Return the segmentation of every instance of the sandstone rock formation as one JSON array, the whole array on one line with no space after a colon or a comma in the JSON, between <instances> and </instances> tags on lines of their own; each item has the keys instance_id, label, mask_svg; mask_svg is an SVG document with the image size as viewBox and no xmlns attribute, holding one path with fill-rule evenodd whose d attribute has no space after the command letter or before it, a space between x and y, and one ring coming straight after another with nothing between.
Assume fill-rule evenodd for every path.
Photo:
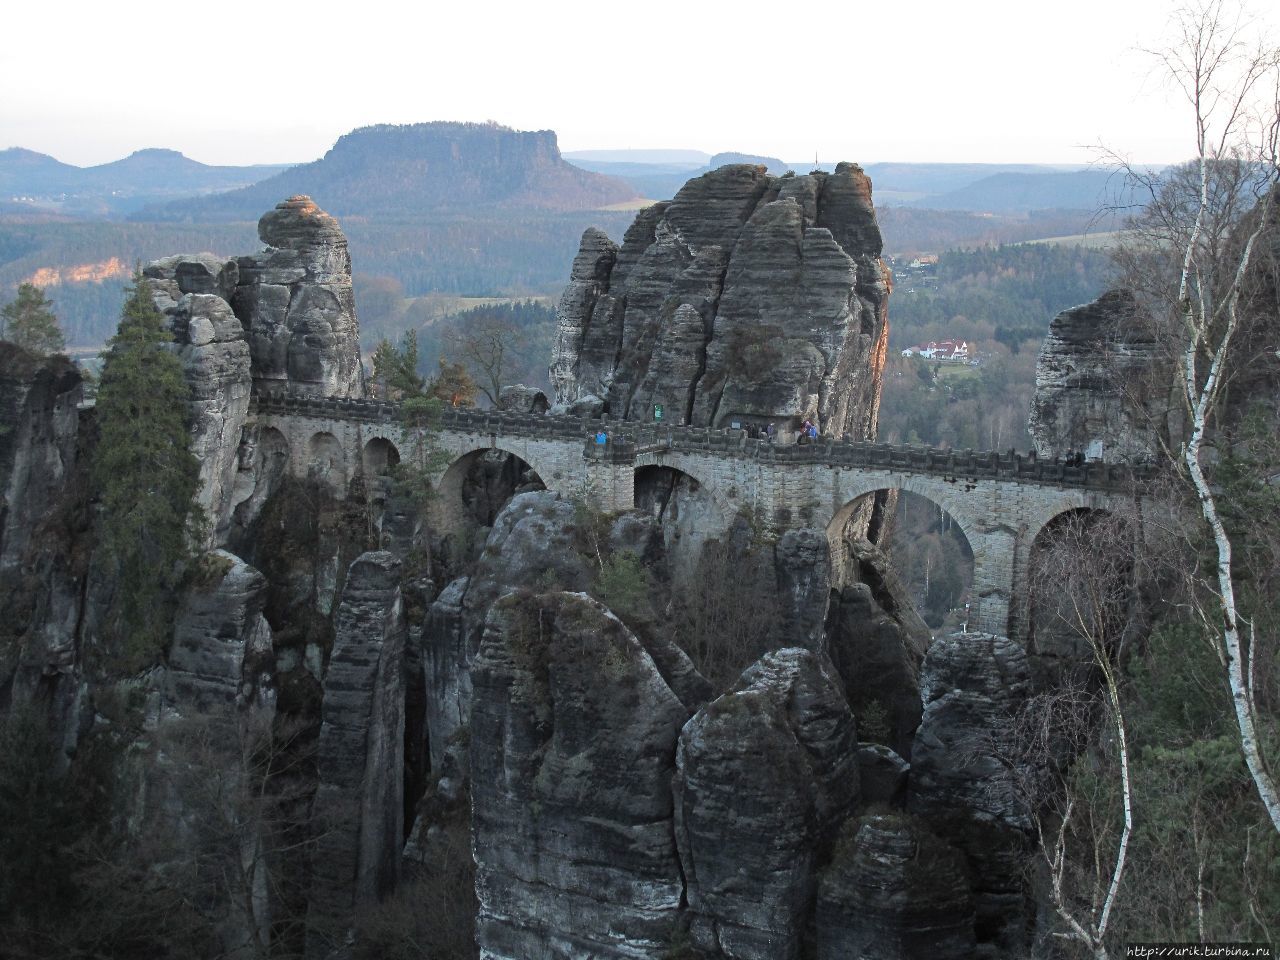
<instances>
[{"instance_id":1,"label":"sandstone rock formation","mask_svg":"<svg viewBox=\"0 0 1280 960\"><path fill-rule=\"evenodd\" d=\"M803 528L786 531L775 547L775 563L784 634L788 645L802 646L816 653L825 653L827 649L825 628L831 591L829 542L824 532L816 529Z\"/></svg>"},{"instance_id":2,"label":"sandstone rock formation","mask_svg":"<svg viewBox=\"0 0 1280 960\"><path fill-rule=\"evenodd\" d=\"M1135 297L1125 289L1108 291L1092 303L1066 310L1053 319L1037 363L1036 384L1028 425L1038 457L1067 457L1075 453L1115 462L1152 460L1159 451L1161 436L1167 427L1170 372L1167 358L1149 321L1142 316Z\"/></svg>"},{"instance_id":3,"label":"sandstone rock formation","mask_svg":"<svg viewBox=\"0 0 1280 960\"><path fill-rule=\"evenodd\" d=\"M260 219L259 235L268 248L259 253L228 261L209 253L173 256L150 263L144 270L158 308L166 314L192 390L193 451L201 464L198 501L210 520L208 546L226 545L235 535L232 525L247 528L276 485L289 452L278 435L260 437L248 421L250 394L254 383L324 396L359 397L364 390L347 242L336 220L304 196L284 200Z\"/></svg>"},{"instance_id":4,"label":"sandstone rock formation","mask_svg":"<svg viewBox=\"0 0 1280 960\"><path fill-rule=\"evenodd\" d=\"M864 804L884 804L901 807L905 805L910 765L890 747L877 743L860 743L857 750L861 799Z\"/></svg>"},{"instance_id":5,"label":"sandstone rock formation","mask_svg":"<svg viewBox=\"0 0 1280 960\"><path fill-rule=\"evenodd\" d=\"M9 703L24 703L40 694L47 702L49 726L68 751L73 749L81 726L93 717L87 706L79 653L79 629L92 624L94 618L83 616L86 597L95 592L89 569L89 509L84 488L86 465L79 410L83 389L79 372L65 357L55 356L40 360L8 342L0 341L0 625L0 687Z\"/></svg>"},{"instance_id":6,"label":"sandstone rock formation","mask_svg":"<svg viewBox=\"0 0 1280 960\"><path fill-rule=\"evenodd\" d=\"M591 583L590 571L574 542L574 505L548 492L532 492L515 496L499 515L472 575L447 585L430 609L424 630L428 739L433 767L442 761L449 741L466 725L471 703L471 665L478 652L486 618L494 601L513 590L551 584L570 591L586 590Z\"/></svg>"},{"instance_id":7,"label":"sandstone rock formation","mask_svg":"<svg viewBox=\"0 0 1280 960\"><path fill-rule=\"evenodd\" d=\"M8 341L0 341L0 423L6 427L0 431L0 584L5 574L14 571L29 547L40 519L48 514L71 475L76 461L78 432L78 408L83 392L81 378L74 364L59 355L41 361Z\"/></svg>"},{"instance_id":8,"label":"sandstone rock formation","mask_svg":"<svg viewBox=\"0 0 1280 960\"><path fill-rule=\"evenodd\" d=\"M532 413L541 414L546 413L549 408L550 404L545 394L539 389L522 384L502 386L498 399L498 409L522 413Z\"/></svg>"},{"instance_id":9,"label":"sandstone rock formation","mask_svg":"<svg viewBox=\"0 0 1280 960\"><path fill-rule=\"evenodd\" d=\"M974 955L974 916L965 861L961 854L903 815L879 815L849 822L820 881L815 918L816 958L823 960L966 960Z\"/></svg>"},{"instance_id":10,"label":"sandstone rock formation","mask_svg":"<svg viewBox=\"0 0 1280 960\"><path fill-rule=\"evenodd\" d=\"M855 164L839 164L834 174L770 177L763 166L730 165L689 181L673 200L648 207L638 215L619 248L597 229L586 231L561 303L550 373L559 405L598 403L614 418L652 420L661 405L663 421L717 426L732 419L792 421L809 415L831 434L874 437L887 335L886 312L891 279L879 258L882 244L872 205L870 181Z\"/></svg>"},{"instance_id":11,"label":"sandstone rock formation","mask_svg":"<svg viewBox=\"0 0 1280 960\"><path fill-rule=\"evenodd\" d=\"M406 628L399 584L400 561L387 552L364 553L351 566L337 617L334 644L325 678L320 735L317 750L318 779L313 816L316 837L311 859L312 879L308 903L308 957L327 957L334 946L343 942L357 906L387 895L397 882L403 836L404 651Z\"/></svg>"},{"instance_id":12,"label":"sandstone rock formation","mask_svg":"<svg viewBox=\"0 0 1280 960\"><path fill-rule=\"evenodd\" d=\"M193 256L176 256L153 262L143 269L157 306L167 316L192 394L191 407L192 450L200 464L200 486L196 496L209 521L209 545L224 543L231 520L237 471L240 467L237 452L248 415L251 385L249 348L242 325L228 302L239 276L235 261L222 261L210 253Z\"/></svg>"},{"instance_id":13,"label":"sandstone rock formation","mask_svg":"<svg viewBox=\"0 0 1280 960\"><path fill-rule=\"evenodd\" d=\"M267 585L263 575L230 552L215 551L200 559L203 569L195 584L183 597L175 620L174 634L167 661L166 698L181 711L203 711L248 702L259 686L254 670L271 667L272 639L270 628L262 613Z\"/></svg>"},{"instance_id":14,"label":"sandstone rock formation","mask_svg":"<svg viewBox=\"0 0 1280 960\"><path fill-rule=\"evenodd\" d=\"M267 249L238 259L239 279L232 303L249 337L255 381L288 381L291 390L325 396L362 397L364 390L347 241L336 220L305 196L292 196L261 217L258 233Z\"/></svg>"},{"instance_id":15,"label":"sandstone rock formation","mask_svg":"<svg viewBox=\"0 0 1280 960\"><path fill-rule=\"evenodd\" d=\"M734 690L701 709L680 733L675 785L676 829L694 945L742 960L786 960L797 956L812 902L817 847L858 800L855 724L838 683L811 651L791 647L768 654L745 671Z\"/></svg>"},{"instance_id":16,"label":"sandstone rock formation","mask_svg":"<svg viewBox=\"0 0 1280 960\"><path fill-rule=\"evenodd\" d=\"M583 594L553 593L506 596L492 608L472 671L471 746L473 833L480 910L476 934L482 956L498 960L534 958L655 958L671 939L681 902L682 882L672 830L671 780L677 735L688 714L636 637L604 607Z\"/></svg>"},{"instance_id":17,"label":"sandstone rock formation","mask_svg":"<svg viewBox=\"0 0 1280 960\"><path fill-rule=\"evenodd\" d=\"M921 709L918 680L920 667L932 635L917 613L884 554L867 541L851 539L841 542L842 556L834 561L840 569L839 580L844 584L833 597L827 627L828 651L845 688L854 714L863 719L871 711L882 715L885 739L901 757L910 759L913 735L920 722Z\"/></svg>"},{"instance_id":18,"label":"sandstone rock formation","mask_svg":"<svg viewBox=\"0 0 1280 960\"><path fill-rule=\"evenodd\" d=\"M1031 691L1031 675L1024 650L1014 641L999 636L971 633L936 639L925 659L919 683L925 711L914 743L907 809L926 820L937 833L966 853L972 869L979 938L1015 952L1022 948L1026 916L1025 859L1032 821L1007 765L999 757L1001 738L1012 716Z\"/></svg>"}]
</instances>

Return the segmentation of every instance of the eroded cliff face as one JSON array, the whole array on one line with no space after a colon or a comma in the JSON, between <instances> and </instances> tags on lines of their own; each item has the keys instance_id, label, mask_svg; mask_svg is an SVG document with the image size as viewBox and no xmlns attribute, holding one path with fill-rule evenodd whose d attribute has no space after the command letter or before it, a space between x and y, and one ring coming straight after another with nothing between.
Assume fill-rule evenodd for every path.
<instances>
[{"instance_id":1,"label":"eroded cliff face","mask_svg":"<svg viewBox=\"0 0 1280 960\"><path fill-rule=\"evenodd\" d=\"M289 390L323 396L354 397L364 393L351 275L351 263L346 239L336 220L305 196L293 196L279 204L259 220L259 236L267 249L238 259L239 276L232 303L248 334L253 362L253 377L259 381L288 381Z\"/></svg>"},{"instance_id":2,"label":"eroded cliff face","mask_svg":"<svg viewBox=\"0 0 1280 960\"><path fill-rule=\"evenodd\" d=\"M157 307L167 316L177 350L192 390L191 413L192 450L201 465L197 500L209 521L209 544L225 542L231 515L241 437L247 421L251 393L250 352L244 329L228 303L237 281L238 269L234 261L221 261L210 254L171 257L151 263L144 269Z\"/></svg>"},{"instance_id":3,"label":"eroded cliff face","mask_svg":"<svg viewBox=\"0 0 1280 960\"><path fill-rule=\"evenodd\" d=\"M702 709L681 731L676 763L676 837L680 847L694 945L718 955L753 960L785 960L798 956L812 905L818 850L859 798L855 721L837 681L820 657L796 647L770 653L745 671L734 689Z\"/></svg>"},{"instance_id":4,"label":"eroded cliff face","mask_svg":"<svg viewBox=\"0 0 1280 960\"><path fill-rule=\"evenodd\" d=\"M1154 326L1141 312L1135 297L1127 290L1110 290L1092 303L1066 310L1053 319L1037 364L1035 389L1029 419L1029 428L1038 457L1068 457L1076 453L1113 462L1152 461L1159 453L1168 428L1170 376L1169 357L1156 335Z\"/></svg>"},{"instance_id":5,"label":"eroded cliff face","mask_svg":"<svg viewBox=\"0 0 1280 960\"><path fill-rule=\"evenodd\" d=\"M67 483L75 467L79 424L79 405L83 394L81 378L73 363L60 355L41 361L10 342L0 341L0 423L7 428L0 432L0 476L5 484L0 490L0 575L15 568L30 545L37 521L50 512L63 485Z\"/></svg>"},{"instance_id":6,"label":"eroded cliff face","mask_svg":"<svg viewBox=\"0 0 1280 960\"><path fill-rule=\"evenodd\" d=\"M871 182L856 165L841 163L833 174L770 177L764 167L732 164L690 181L673 199L642 210L618 247L597 229L586 231L561 303L550 372L561 408L605 412L615 418L652 421L659 406L665 422L720 426L734 420L795 426L804 417L813 418L826 434L874 437L887 336L888 271L880 259L882 243L871 199Z\"/></svg>"},{"instance_id":7,"label":"eroded cliff face","mask_svg":"<svg viewBox=\"0 0 1280 960\"><path fill-rule=\"evenodd\" d=\"M484 957L519 960L533 956L623 958L654 957L667 947L678 919L683 886L673 833L671 786L676 739L689 713L662 676L643 644L606 608L582 593L560 593L535 596L507 595L492 608L473 670L475 693L470 714L473 842L477 852L478 940Z\"/></svg>"},{"instance_id":8,"label":"eroded cliff face","mask_svg":"<svg viewBox=\"0 0 1280 960\"><path fill-rule=\"evenodd\" d=\"M64 357L37 358L8 342L0 342L0 503L0 704L21 704L44 696L50 725L64 749L72 749L86 718L82 663L79 654L85 594L90 590L90 514L86 485L86 450L92 430L83 424L79 407L84 391L78 370Z\"/></svg>"},{"instance_id":9,"label":"eroded cliff face","mask_svg":"<svg viewBox=\"0 0 1280 960\"><path fill-rule=\"evenodd\" d=\"M365 552L351 565L336 618L334 643L324 680L321 723L317 752L318 782L312 816L316 838L311 853L311 886L308 898L308 956L327 956L346 942L358 907L376 902L393 891L399 876L400 853L405 837L403 819L405 708L404 667L407 630L399 582L400 562L386 551Z\"/></svg>"},{"instance_id":10,"label":"eroded cliff face","mask_svg":"<svg viewBox=\"0 0 1280 960\"><path fill-rule=\"evenodd\" d=\"M1031 839L1032 818L1009 766L1000 755L1004 727L1031 692L1031 674L1024 649L1008 638L984 634L955 634L935 641L926 656L920 677L923 717L914 743L907 808L966 855L971 873L977 928L982 938L1014 956L1027 949L1028 913L1025 862Z\"/></svg>"},{"instance_id":11,"label":"eroded cliff face","mask_svg":"<svg viewBox=\"0 0 1280 960\"><path fill-rule=\"evenodd\" d=\"M364 390L347 242L336 220L302 195L281 202L259 220L259 234L267 248L258 253L225 261L211 254L177 255L149 263L144 271L157 306L166 316L192 389L191 416L193 450L200 462L200 487L196 498L210 521L207 546L226 546L233 535L233 524L248 525L277 484L280 455L271 438L259 438L247 415L254 383L322 396L359 397Z\"/></svg>"}]
</instances>

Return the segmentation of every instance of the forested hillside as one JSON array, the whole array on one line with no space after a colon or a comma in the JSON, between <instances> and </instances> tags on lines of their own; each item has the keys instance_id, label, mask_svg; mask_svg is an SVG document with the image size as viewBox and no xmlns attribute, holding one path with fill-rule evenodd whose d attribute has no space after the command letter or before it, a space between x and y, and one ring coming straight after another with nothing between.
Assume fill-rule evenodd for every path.
<instances>
[{"instance_id":1,"label":"forested hillside","mask_svg":"<svg viewBox=\"0 0 1280 960\"><path fill-rule=\"evenodd\" d=\"M578 213L513 214L505 218L423 218L413 222L383 223L352 216L343 220L357 277L393 283L403 298L435 293L480 297L557 296L565 281L583 229L594 223L619 239L634 215L626 212L586 211ZM18 284L56 273L61 281L47 288L72 346L100 346L114 331L124 284L134 264L180 252L210 251L226 257L258 250L256 221L214 224L87 222L51 219L16 218L0 221L0 299L11 298ZM86 282L65 282L79 268L110 264L114 259L116 275Z\"/></svg>"},{"instance_id":2,"label":"forested hillside","mask_svg":"<svg viewBox=\"0 0 1280 960\"><path fill-rule=\"evenodd\" d=\"M880 436L883 440L979 449L1030 448L1026 425L1038 353L1051 318L1062 310L1092 300L1105 289L1111 267L1106 253L1081 247L1023 244L944 253L938 260L934 290L920 284L913 289L900 282L890 304L890 354L880 415ZM976 366L943 364L900 356L906 346L944 338L968 340L981 361Z\"/></svg>"}]
</instances>

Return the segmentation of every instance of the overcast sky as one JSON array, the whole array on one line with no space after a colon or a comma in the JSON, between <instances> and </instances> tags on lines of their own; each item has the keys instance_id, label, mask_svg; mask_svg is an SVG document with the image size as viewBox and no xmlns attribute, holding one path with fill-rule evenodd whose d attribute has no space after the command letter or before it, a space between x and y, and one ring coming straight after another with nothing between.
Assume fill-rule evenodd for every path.
<instances>
[{"instance_id":1,"label":"overcast sky","mask_svg":"<svg viewBox=\"0 0 1280 960\"><path fill-rule=\"evenodd\" d=\"M109 161L143 147L171 147L207 164L302 162L321 156L341 133L365 124L490 119L521 129L555 129L562 149L673 148L761 153L789 160L922 161L1089 162L1101 142L1143 163L1182 159L1190 153L1186 110L1159 80L1142 48L1160 45L1175 3L1164 0L1089 0L1044 5L1021 0L813 1L769 5L701 0L521 0L342 0L267 0L227 5L187 2L37 0L5 5L0 61L0 146L25 146L82 166Z\"/></svg>"}]
</instances>

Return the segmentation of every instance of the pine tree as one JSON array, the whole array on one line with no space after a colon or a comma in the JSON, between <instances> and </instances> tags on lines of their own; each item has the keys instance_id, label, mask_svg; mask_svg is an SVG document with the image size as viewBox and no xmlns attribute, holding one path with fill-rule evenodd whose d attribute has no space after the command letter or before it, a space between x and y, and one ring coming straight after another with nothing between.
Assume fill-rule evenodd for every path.
<instances>
[{"instance_id":1,"label":"pine tree","mask_svg":"<svg viewBox=\"0 0 1280 960\"><path fill-rule=\"evenodd\" d=\"M373 355L374 381L382 385L382 391L385 399L405 399L420 396L425 388L425 381L417 372L419 349L416 329L405 332L399 348L385 337L381 339Z\"/></svg>"},{"instance_id":2,"label":"pine tree","mask_svg":"<svg viewBox=\"0 0 1280 960\"><path fill-rule=\"evenodd\" d=\"M139 273L135 275L116 335L109 341L96 406L100 436L91 474L101 502L100 548L115 577L115 595L109 623L123 669L137 669L154 661L167 643L173 594L181 579L190 551L192 526L204 520L193 499L198 487L198 461L190 450L189 408L190 390L178 358L169 347L170 336L164 318L154 304L148 284Z\"/></svg>"},{"instance_id":3,"label":"pine tree","mask_svg":"<svg viewBox=\"0 0 1280 960\"><path fill-rule=\"evenodd\" d=\"M43 357L50 354L63 352L65 348L65 339L51 310L52 303L45 298L41 289L32 284L24 283L19 286L16 299L0 310L0 339L6 339L34 354Z\"/></svg>"}]
</instances>

